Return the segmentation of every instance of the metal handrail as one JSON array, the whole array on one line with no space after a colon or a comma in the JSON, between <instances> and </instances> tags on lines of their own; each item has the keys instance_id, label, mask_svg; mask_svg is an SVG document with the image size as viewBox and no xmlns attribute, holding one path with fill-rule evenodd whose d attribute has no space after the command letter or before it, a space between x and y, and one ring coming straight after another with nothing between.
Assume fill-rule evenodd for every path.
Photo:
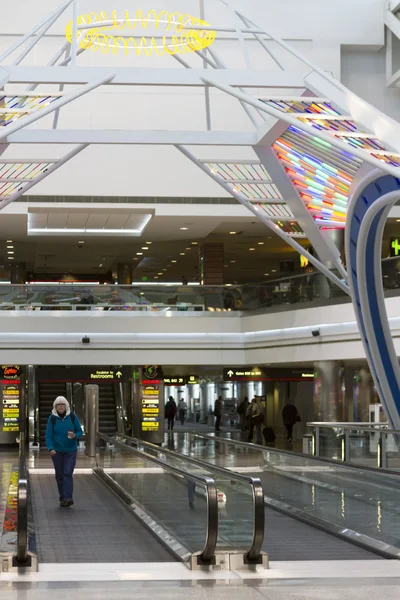
<instances>
[{"instance_id":1,"label":"metal handrail","mask_svg":"<svg viewBox=\"0 0 400 600\"><path fill-rule=\"evenodd\" d=\"M276 454L280 454L294 458L298 458L302 457L307 460L331 465L336 467L340 466L345 469L352 470L359 473L361 470L370 472L374 474L382 474L399 477L400 476L400 472L382 466L378 468L367 465L352 463L315 455L304 454L300 454L289 450L260 445L249 442L245 442L233 439L234 438L217 437L213 435L202 433L193 432L189 433L196 437L213 441L218 443L235 445L258 451L262 451ZM381 433L378 429L377 434Z\"/></svg>"},{"instance_id":2,"label":"metal handrail","mask_svg":"<svg viewBox=\"0 0 400 600\"><path fill-rule=\"evenodd\" d=\"M370 432L381 432L385 434L400 434L400 430L390 429L388 428L388 424L376 423L362 423L336 422L307 422L307 427L315 427L331 429L339 429L354 430Z\"/></svg>"},{"instance_id":3,"label":"metal handrail","mask_svg":"<svg viewBox=\"0 0 400 600\"><path fill-rule=\"evenodd\" d=\"M17 564L22 565L26 564L28 559L28 476L28 472L26 464L25 433L21 432L19 436L19 471L18 482L17 505L17 517L18 521L17 526L17 549L16 560Z\"/></svg>"},{"instance_id":4,"label":"metal handrail","mask_svg":"<svg viewBox=\"0 0 400 600\"><path fill-rule=\"evenodd\" d=\"M195 481L206 488L207 512L207 526L206 539L204 547L200 554L201 563L212 563L214 558L217 544L218 534L218 506L217 487L214 479L208 476L204 476L190 473L166 463L141 451L119 441L114 437L112 438L97 431L97 438L127 450L160 466L163 470L168 471L180 477L184 476Z\"/></svg>"},{"instance_id":5,"label":"metal handrail","mask_svg":"<svg viewBox=\"0 0 400 600\"><path fill-rule=\"evenodd\" d=\"M125 435L118 436L136 444L173 457L206 469L210 471L214 471L223 475L229 475L230 479L236 480L242 483L251 485L254 507L253 539L249 550L246 554L246 560L250 563L258 563L260 557L264 539L265 527L265 511L263 487L260 479L238 473L196 458L177 453L165 448L161 448L151 443L135 438Z\"/></svg>"}]
</instances>

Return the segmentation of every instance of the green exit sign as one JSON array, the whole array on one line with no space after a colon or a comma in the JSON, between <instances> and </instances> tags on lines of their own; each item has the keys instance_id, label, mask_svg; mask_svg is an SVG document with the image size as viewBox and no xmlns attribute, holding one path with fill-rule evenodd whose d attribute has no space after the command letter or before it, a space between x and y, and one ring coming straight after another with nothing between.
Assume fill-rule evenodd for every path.
<instances>
[{"instance_id":1,"label":"green exit sign","mask_svg":"<svg viewBox=\"0 0 400 600\"><path fill-rule=\"evenodd\" d=\"M393 258L394 257L400 256L400 239L398 238L392 238L391 243L390 254Z\"/></svg>"}]
</instances>

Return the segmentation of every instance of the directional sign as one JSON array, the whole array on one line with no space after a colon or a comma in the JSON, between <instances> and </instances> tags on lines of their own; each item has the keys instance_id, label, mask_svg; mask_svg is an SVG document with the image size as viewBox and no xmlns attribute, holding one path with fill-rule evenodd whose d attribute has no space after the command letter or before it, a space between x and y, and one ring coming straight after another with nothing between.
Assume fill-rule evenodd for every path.
<instances>
[{"instance_id":1,"label":"directional sign","mask_svg":"<svg viewBox=\"0 0 400 600\"><path fill-rule=\"evenodd\" d=\"M121 371L118 371L116 372L116 376L119 380L122 376L122 372Z\"/></svg>"},{"instance_id":2,"label":"directional sign","mask_svg":"<svg viewBox=\"0 0 400 600\"><path fill-rule=\"evenodd\" d=\"M297 381L312 380L314 377L314 373L313 369L289 368L259 367L231 367L223 369L223 378L225 382L232 381Z\"/></svg>"}]
</instances>

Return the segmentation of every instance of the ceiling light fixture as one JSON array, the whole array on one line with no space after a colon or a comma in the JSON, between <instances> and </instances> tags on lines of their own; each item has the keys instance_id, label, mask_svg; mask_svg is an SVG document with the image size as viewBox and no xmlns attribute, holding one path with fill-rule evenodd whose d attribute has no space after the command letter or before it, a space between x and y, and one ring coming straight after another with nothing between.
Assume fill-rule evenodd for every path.
<instances>
[{"instance_id":1,"label":"ceiling light fixture","mask_svg":"<svg viewBox=\"0 0 400 600\"><path fill-rule=\"evenodd\" d=\"M13 256L9 256L8 259L10 260L14 260L14 257Z\"/></svg>"},{"instance_id":2,"label":"ceiling light fixture","mask_svg":"<svg viewBox=\"0 0 400 600\"><path fill-rule=\"evenodd\" d=\"M196 245L199 243L196 241L192 241L192 243L191 241L192 245Z\"/></svg>"},{"instance_id":3,"label":"ceiling light fixture","mask_svg":"<svg viewBox=\"0 0 400 600\"><path fill-rule=\"evenodd\" d=\"M137 252L136 254L137 256L141 256L144 254L141 252Z\"/></svg>"},{"instance_id":4,"label":"ceiling light fixture","mask_svg":"<svg viewBox=\"0 0 400 600\"><path fill-rule=\"evenodd\" d=\"M269 273L265 273L264 276L269 276Z\"/></svg>"},{"instance_id":5,"label":"ceiling light fixture","mask_svg":"<svg viewBox=\"0 0 400 600\"><path fill-rule=\"evenodd\" d=\"M78 241L78 244L84 244L85 242L81 240L82 241Z\"/></svg>"},{"instance_id":6,"label":"ceiling light fixture","mask_svg":"<svg viewBox=\"0 0 400 600\"><path fill-rule=\"evenodd\" d=\"M185 253L183 252L180 253L181 256L185 256Z\"/></svg>"},{"instance_id":7,"label":"ceiling light fixture","mask_svg":"<svg viewBox=\"0 0 400 600\"><path fill-rule=\"evenodd\" d=\"M14 254L14 251L8 250L7 253L10 254Z\"/></svg>"},{"instance_id":8,"label":"ceiling light fixture","mask_svg":"<svg viewBox=\"0 0 400 600\"><path fill-rule=\"evenodd\" d=\"M264 245L264 242L260 241L262 242L258 242L258 245Z\"/></svg>"},{"instance_id":9,"label":"ceiling light fixture","mask_svg":"<svg viewBox=\"0 0 400 600\"><path fill-rule=\"evenodd\" d=\"M276 273L276 270L274 269L273 268L272 273Z\"/></svg>"},{"instance_id":10,"label":"ceiling light fixture","mask_svg":"<svg viewBox=\"0 0 400 600\"><path fill-rule=\"evenodd\" d=\"M237 262L234 260L229 261L232 263L233 263Z\"/></svg>"},{"instance_id":11,"label":"ceiling light fixture","mask_svg":"<svg viewBox=\"0 0 400 600\"><path fill-rule=\"evenodd\" d=\"M161 269L165 272L166 270L167 272L167 268L166 268Z\"/></svg>"},{"instance_id":12,"label":"ceiling light fixture","mask_svg":"<svg viewBox=\"0 0 400 600\"><path fill-rule=\"evenodd\" d=\"M249 248L249 251L253 251L256 249L254 248Z\"/></svg>"},{"instance_id":13,"label":"ceiling light fixture","mask_svg":"<svg viewBox=\"0 0 400 600\"><path fill-rule=\"evenodd\" d=\"M146 246L141 248L143 249L141 250L146 250L150 249Z\"/></svg>"},{"instance_id":14,"label":"ceiling light fixture","mask_svg":"<svg viewBox=\"0 0 400 600\"><path fill-rule=\"evenodd\" d=\"M6 240L6 243L13 243L13 240Z\"/></svg>"},{"instance_id":15,"label":"ceiling light fixture","mask_svg":"<svg viewBox=\"0 0 400 600\"><path fill-rule=\"evenodd\" d=\"M180 230L185 231L189 230L188 229L188 227L180 227Z\"/></svg>"},{"instance_id":16,"label":"ceiling light fixture","mask_svg":"<svg viewBox=\"0 0 400 600\"><path fill-rule=\"evenodd\" d=\"M230 231L229 234L231 235L235 235L238 233L235 231Z\"/></svg>"},{"instance_id":17,"label":"ceiling light fixture","mask_svg":"<svg viewBox=\"0 0 400 600\"><path fill-rule=\"evenodd\" d=\"M99 267L103 267L103 264L99 264Z\"/></svg>"},{"instance_id":18,"label":"ceiling light fixture","mask_svg":"<svg viewBox=\"0 0 400 600\"><path fill-rule=\"evenodd\" d=\"M177 263L177 260L172 260L171 263Z\"/></svg>"},{"instance_id":19,"label":"ceiling light fixture","mask_svg":"<svg viewBox=\"0 0 400 600\"><path fill-rule=\"evenodd\" d=\"M153 243L151 242L146 242L147 245L151 245Z\"/></svg>"},{"instance_id":20,"label":"ceiling light fixture","mask_svg":"<svg viewBox=\"0 0 400 600\"><path fill-rule=\"evenodd\" d=\"M12 245L7 246L8 249L12 249L15 247Z\"/></svg>"},{"instance_id":21,"label":"ceiling light fixture","mask_svg":"<svg viewBox=\"0 0 400 600\"><path fill-rule=\"evenodd\" d=\"M186 251L190 251L191 249L191 247L189 247L185 248Z\"/></svg>"}]
</instances>

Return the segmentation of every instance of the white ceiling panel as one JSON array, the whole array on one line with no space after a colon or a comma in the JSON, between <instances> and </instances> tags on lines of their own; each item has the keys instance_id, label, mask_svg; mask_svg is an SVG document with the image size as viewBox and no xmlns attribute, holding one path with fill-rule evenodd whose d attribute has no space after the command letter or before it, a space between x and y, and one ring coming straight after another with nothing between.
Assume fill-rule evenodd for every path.
<instances>
[{"instance_id":1,"label":"white ceiling panel","mask_svg":"<svg viewBox=\"0 0 400 600\"><path fill-rule=\"evenodd\" d=\"M107 222L110 216L110 213L91 213L89 216L88 221L87 219L86 227L90 229L98 229L106 227Z\"/></svg>"},{"instance_id":2,"label":"white ceiling panel","mask_svg":"<svg viewBox=\"0 0 400 600\"><path fill-rule=\"evenodd\" d=\"M70 228L84 228L88 219L89 215L89 213L68 213L67 227Z\"/></svg>"},{"instance_id":3,"label":"white ceiling panel","mask_svg":"<svg viewBox=\"0 0 400 600\"><path fill-rule=\"evenodd\" d=\"M62 228L67 226L68 217L68 213L49 213L48 215L47 226L50 228Z\"/></svg>"}]
</instances>

